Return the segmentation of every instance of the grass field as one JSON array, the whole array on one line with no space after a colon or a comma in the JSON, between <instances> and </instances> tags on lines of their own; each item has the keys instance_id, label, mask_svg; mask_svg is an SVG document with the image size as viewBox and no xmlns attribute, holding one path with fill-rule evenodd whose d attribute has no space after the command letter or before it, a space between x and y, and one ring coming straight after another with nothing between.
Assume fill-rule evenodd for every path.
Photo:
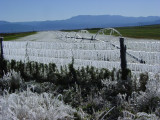
<instances>
[{"instance_id":1,"label":"grass field","mask_svg":"<svg viewBox=\"0 0 160 120\"><path fill-rule=\"evenodd\" d=\"M4 41L8 41L18 39L16 38L24 37L30 35L36 34L38 32L23 32L21 33L0 33L0 36L3 37L4 37Z\"/></svg>"},{"instance_id":2,"label":"grass field","mask_svg":"<svg viewBox=\"0 0 160 120\"><path fill-rule=\"evenodd\" d=\"M159 39L160 41L160 25L153 25L151 26L147 26L135 27L131 27L117 28L117 29L122 35L126 37L141 38L157 39Z\"/></svg>"},{"instance_id":3,"label":"grass field","mask_svg":"<svg viewBox=\"0 0 160 120\"><path fill-rule=\"evenodd\" d=\"M114 29L117 29L122 35L122 36L126 37L137 38L143 38L152 39L156 39L160 40L160 25L147 25L149 26L144 26L128 27L118 27ZM103 28L94 28L92 29L86 29L91 33L97 33L98 29L99 30ZM79 30L75 30L73 31L77 31Z\"/></svg>"}]
</instances>

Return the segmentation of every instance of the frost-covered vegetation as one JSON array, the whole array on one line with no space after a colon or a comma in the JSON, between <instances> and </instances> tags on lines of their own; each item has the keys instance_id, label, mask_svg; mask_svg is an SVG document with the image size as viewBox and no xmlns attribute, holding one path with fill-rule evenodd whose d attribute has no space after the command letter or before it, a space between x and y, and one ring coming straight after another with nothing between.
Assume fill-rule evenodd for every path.
<instances>
[{"instance_id":1,"label":"frost-covered vegetation","mask_svg":"<svg viewBox=\"0 0 160 120\"><path fill-rule=\"evenodd\" d=\"M55 97L52 94L48 93L43 93L39 94L31 92L29 88L27 90L22 92L9 94L8 92L4 91L3 97L0 98L0 103L1 111L0 118L3 120L13 120L11 119L18 120L25 120L23 119L30 120L48 120L67 119L74 119L74 114L79 114L79 112L68 105L65 105L63 101L58 99L60 98L58 97L59 96Z\"/></svg>"},{"instance_id":2,"label":"frost-covered vegetation","mask_svg":"<svg viewBox=\"0 0 160 120\"><path fill-rule=\"evenodd\" d=\"M153 78L149 78L148 73L143 73L139 75L139 77L134 76L130 70L127 70L126 79L122 79L121 70L114 69L110 71L106 69L99 69L92 67L83 67L76 69L74 67L74 59L68 66L62 67L59 70L54 63L47 64L43 64L35 62L31 62L25 63L12 60L11 62L7 61L3 61L4 75L0 80L1 95L0 98L0 117L4 119L16 119L47 120L54 120L52 119L62 120L66 119L68 120L72 119L79 120L91 120L118 120L130 119L137 120L160 120L160 77L157 73Z\"/></svg>"},{"instance_id":3,"label":"frost-covered vegetation","mask_svg":"<svg viewBox=\"0 0 160 120\"><path fill-rule=\"evenodd\" d=\"M160 120L160 69L159 65L160 61L160 42L155 41L151 42L132 40L125 40L125 44L127 45L127 69L120 70L120 65L119 38L111 36L112 35L107 36L100 34L95 34L96 38L88 33L83 33L53 32L54 34L45 36L54 36L54 42L46 42L23 41L3 42L4 60L0 60L0 119L39 120L68 120L72 119L79 120L153 120ZM90 41L83 39L89 37L93 39ZM55 38L55 33L57 33L57 37Z\"/></svg>"}]
</instances>

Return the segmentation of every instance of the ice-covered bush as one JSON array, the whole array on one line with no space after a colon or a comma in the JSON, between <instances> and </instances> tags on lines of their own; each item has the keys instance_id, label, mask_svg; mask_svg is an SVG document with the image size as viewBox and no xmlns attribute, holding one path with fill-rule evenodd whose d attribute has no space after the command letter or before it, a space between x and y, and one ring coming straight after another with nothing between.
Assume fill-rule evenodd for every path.
<instances>
[{"instance_id":1,"label":"ice-covered bush","mask_svg":"<svg viewBox=\"0 0 160 120\"><path fill-rule=\"evenodd\" d=\"M65 119L63 118L70 119L74 119L74 115L75 113L79 114L76 110L69 106L64 104L62 100L61 102L58 97L55 97L51 94L45 93L39 94L31 92L28 88L27 91L21 92L17 94L13 93L11 94L7 93L0 97L0 118L2 118L4 120L12 120L10 119L17 120L25 120L50 120Z\"/></svg>"},{"instance_id":2,"label":"ice-covered bush","mask_svg":"<svg viewBox=\"0 0 160 120\"><path fill-rule=\"evenodd\" d=\"M0 78L0 87L3 89L1 90L8 89L6 90L10 89L10 91L14 92L15 90L20 88L20 86L22 83L22 79L19 72L14 72L16 71L12 70L11 71L5 74L1 80Z\"/></svg>"},{"instance_id":3,"label":"ice-covered bush","mask_svg":"<svg viewBox=\"0 0 160 120\"><path fill-rule=\"evenodd\" d=\"M117 80L112 81L111 79L104 79L101 81L104 86L110 89L112 89L112 88L117 86Z\"/></svg>"},{"instance_id":4,"label":"ice-covered bush","mask_svg":"<svg viewBox=\"0 0 160 120\"><path fill-rule=\"evenodd\" d=\"M154 78L156 79L151 79L147 81L146 85L146 89L145 92L133 93L132 94L132 101L136 107L138 111L145 112L151 112L156 111L154 110L158 107L160 107L160 80L158 76L156 77Z\"/></svg>"},{"instance_id":5,"label":"ice-covered bush","mask_svg":"<svg viewBox=\"0 0 160 120\"><path fill-rule=\"evenodd\" d=\"M118 120L159 120L160 118L154 114L148 114L144 112L139 112L136 114L134 114L128 111L124 110L123 113L123 117L119 117Z\"/></svg>"},{"instance_id":6,"label":"ice-covered bush","mask_svg":"<svg viewBox=\"0 0 160 120\"><path fill-rule=\"evenodd\" d=\"M44 92L48 92L46 93L50 92L49 93L53 92L51 93L55 92L53 93L57 92L55 91L56 87L53 83L47 82L40 83L33 81L28 81L30 82L25 82L25 85L24 83L22 87L24 87L20 89L26 90L27 87L29 87L32 92L43 93Z\"/></svg>"},{"instance_id":7,"label":"ice-covered bush","mask_svg":"<svg viewBox=\"0 0 160 120\"><path fill-rule=\"evenodd\" d=\"M160 106L160 81L159 76L155 76L155 78L153 79L149 79L146 84L145 87L145 91L142 91L132 92L131 96L130 96L127 100L124 94L119 94L117 97L119 102L118 102L120 106L122 106L125 110L132 111L134 113L142 112L151 113L151 112L154 113L159 116L159 113L158 113Z\"/></svg>"},{"instance_id":8,"label":"ice-covered bush","mask_svg":"<svg viewBox=\"0 0 160 120\"><path fill-rule=\"evenodd\" d=\"M148 80L147 84L146 85L146 92L152 93L155 97L159 97L160 99L160 76L158 74L154 76L156 77L153 79Z\"/></svg>"},{"instance_id":9,"label":"ice-covered bush","mask_svg":"<svg viewBox=\"0 0 160 120\"><path fill-rule=\"evenodd\" d=\"M135 120L159 120L160 118L154 114L149 114L142 112L140 112L136 114L137 119Z\"/></svg>"}]
</instances>

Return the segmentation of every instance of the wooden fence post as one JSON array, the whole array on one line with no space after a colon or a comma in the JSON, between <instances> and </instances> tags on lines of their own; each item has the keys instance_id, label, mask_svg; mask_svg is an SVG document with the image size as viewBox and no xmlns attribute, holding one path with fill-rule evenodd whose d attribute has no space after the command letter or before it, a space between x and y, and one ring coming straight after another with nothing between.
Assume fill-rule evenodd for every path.
<instances>
[{"instance_id":1,"label":"wooden fence post","mask_svg":"<svg viewBox=\"0 0 160 120\"><path fill-rule=\"evenodd\" d=\"M120 53L121 63L122 77L123 80L126 80L128 75L127 65L126 54L126 45L124 45L124 38L121 37L120 40Z\"/></svg>"},{"instance_id":2,"label":"wooden fence post","mask_svg":"<svg viewBox=\"0 0 160 120\"><path fill-rule=\"evenodd\" d=\"M126 45L124 45L124 38L121 37L120 40L120 50L121 64L121 69L124 70L127 68L126 54Z\"/></svg>"}]
</instances>

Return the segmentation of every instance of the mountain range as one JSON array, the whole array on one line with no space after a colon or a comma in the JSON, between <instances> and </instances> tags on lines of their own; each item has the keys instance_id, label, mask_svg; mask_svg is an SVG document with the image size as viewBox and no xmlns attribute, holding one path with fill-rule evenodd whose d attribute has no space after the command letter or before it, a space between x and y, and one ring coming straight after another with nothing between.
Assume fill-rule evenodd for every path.
<instances>
[{"instance_id":1,"label":"mountain range","mask_svg":"<svg viewBox=\"0 0 160 120\"><path fill-rule=\"evenodd\" d=\"M64 20L46 21L42 21L24 22L14 22L0 21L0 33L7 33L18 32L37 31L58 30L64 30L77 29L94 28L98 28L115 27L134 26L148 25L155 24L160 24L160 17L158 16L139 17L128 17L117 15L78 15L80 16L76 16L69 19Z\"/></svg>"}]
</instances>

